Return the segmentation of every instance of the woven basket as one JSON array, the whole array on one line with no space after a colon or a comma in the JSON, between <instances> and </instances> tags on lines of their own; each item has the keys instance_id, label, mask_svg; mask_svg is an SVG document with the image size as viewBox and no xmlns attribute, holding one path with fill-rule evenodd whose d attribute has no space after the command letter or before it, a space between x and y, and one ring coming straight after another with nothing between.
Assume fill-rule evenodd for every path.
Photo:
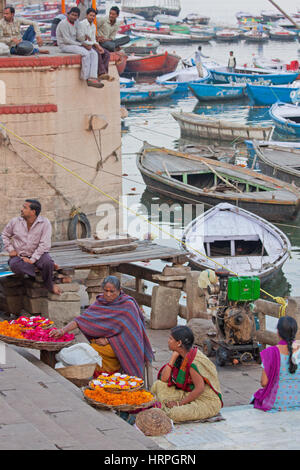
<instances>
[{"instance_id":1,"label":"woven basket","mask_svg":"<svg viewBox=\"0 0 300 470\"><path fill-rule=\"evenodd\" d=\"M66 342L47 342L35 341L26 339L22 339L0 335L0 341L18 346L32 349L52 351L58 351L65 347L72 346L70 345L74 344L75 340L70 341Z\"/></svg>"},{"instance_id":2,"label":"woven basket","mask_svg":"<svg viewBox=\"0 0 300 470\"><path fill-rule=\"evenodd\" d=\"M144 410L137 414L135 426L147 436L158 436L167 434L172 431L173 424L171 419L168 417L164 411L158 408L151 408L153 409Z\"/></svg>"},{"instance_id":3,"label":"woven basket","mask_svg":"<svg viewBox=\"0 0 300 470\"><path fill-rule=\"evenodd\" d=\"M84 398L90 405L94 407L108 410L123 411L133 411L142 408L146 408L152 406L155 402L156 400L154 399L146 403L135 405L126 405L128 404L113 406L115 405L109 405L92 399L84 394L84 392L88 387L83 387L82 390Z\"/></svg>"},{"instance_id":4,"label":"woven basket","mask_svg":"<svg viewBox=\"0 0 300 470\"><path fill-rule=\"evenodd\" d=\"M68 379L90 379L93 375L96 366L96 362L92 364L86 364L69 366L55 369L58 372L63 376Z\"/></svg>"}]
</instances>

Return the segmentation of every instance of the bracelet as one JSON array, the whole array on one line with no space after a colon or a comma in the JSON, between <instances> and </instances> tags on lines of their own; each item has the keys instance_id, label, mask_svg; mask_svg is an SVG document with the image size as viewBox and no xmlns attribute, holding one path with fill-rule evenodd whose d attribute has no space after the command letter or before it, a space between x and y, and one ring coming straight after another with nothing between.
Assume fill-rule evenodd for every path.
<instances>
[{"instance_id":1,"label":"bracelet","mask_svg":"<svg viewBox=\"0 0 300 470\"><path fill-rule=\"evenodd\" d=\"M172 367L174 366L169 363L165 364L171 368L174 368Z\"/></svg>"}]
</instances>

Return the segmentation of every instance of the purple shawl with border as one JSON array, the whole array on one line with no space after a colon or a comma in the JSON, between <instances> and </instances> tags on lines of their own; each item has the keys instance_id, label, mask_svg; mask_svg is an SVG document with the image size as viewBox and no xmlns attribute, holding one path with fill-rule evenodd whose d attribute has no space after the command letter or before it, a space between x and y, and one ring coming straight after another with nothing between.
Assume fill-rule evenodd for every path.
<instances>
[{"instance_id":1,"label":"purple shawl with border","mask_svg":"<svg viewBox=\"0 0 300 470\"><path fill-rule=\"evenodd\" d=\"M268 378L268 382L266 387L259 389L254 395L254 408L260 409L264 411L270 410L273 406L276 399L278 389L280 370L280 352L278 346L270 346L262 351L260 353L265 372ZM284 341L281 341L277 344L288 344Z\"/></svg>"},{"instance_id":2,"label":"purple shawl with border","mask_svg":"<svg viewBox=\"0 0 300 470\"><path fill-rule=\"evenodd\" d=\"M84 335L89 339L104 337L107 338L125 373L143 378L144 366L144 362L151 362L153 358L153 352L145 328L143 315L135 299L121 291L120 295L113 301L107 302L104 298L103 294L98 295L95 303L89 306L80 316L75 318L76 323Z\"/></svg>"}]
</instances>

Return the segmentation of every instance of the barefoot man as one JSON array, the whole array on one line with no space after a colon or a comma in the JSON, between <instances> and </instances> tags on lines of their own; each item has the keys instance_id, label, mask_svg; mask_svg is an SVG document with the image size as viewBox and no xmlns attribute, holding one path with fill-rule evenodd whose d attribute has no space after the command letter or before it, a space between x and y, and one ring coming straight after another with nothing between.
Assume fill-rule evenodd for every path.
<instances>
[{"instance_id":1,"label":"barefoot man","mask_svg":"<svg viewBox=\"0 0 300 470\"><path fill-rule=\"evenodd\" d=\"M21 215L10 220L2 232L2 237L5 249L9 254L9 265L12 271L17 274L26 274L35 278L36 267L40 271L46 288L51 292L60 295L61 291L58 286L53 283L53 271L56 266L49 254L51 246L51 238L52 230L50 222L48 219L40 215L41 209L41 205L39 201L32 199L26 199L21 210Z\"/></svg>"}]
</instances>

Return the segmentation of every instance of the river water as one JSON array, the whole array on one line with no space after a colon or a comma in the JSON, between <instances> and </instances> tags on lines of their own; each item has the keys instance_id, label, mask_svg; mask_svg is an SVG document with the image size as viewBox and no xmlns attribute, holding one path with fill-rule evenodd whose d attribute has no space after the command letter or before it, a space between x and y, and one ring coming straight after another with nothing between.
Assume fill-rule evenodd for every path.
<instances>
[{"instance_id":1,"label":"river water","mask_svg":"<svg viewBox=\"0 0 300 470\"><path fill-rule=\"evenodd\" d=\"M142 236L150 232L156 237L154 241L165 245L179 247L177 240L165 234L169 232L179 238L183 228L182 214L179 206L175 208L174 217L168 220L161 219L155 214L149 212L149 208L154 205L165 203L172 205L175 201L163 199L147 190L136 165L136 154L142 146L143 141L147 141L151 144L174 149L178 147L180 136L179 126L169 112L181 110L215 115L244 123L271 123L268 113L268 108L252 108L247 101L243 103L199 106L197 100L191 95L186 95L173 98L154 104L135 105L127 106L128 115L123 124L122 150L123 154L123 185L124 205L142 214L145 219L150 220L155 225L147 226L143 220L138 228L136 221L132 214L124 210L124 219L127 223L129 232ZM214 41L202 45L202 52L220 64L227 64L229 51L233 49L238 65L251 64L253 54L260 54L267 58L278 58L286 61L299 60L298 50L299 46L298 40L285 42L269 40L266 44L260 46L242 41L235 43L218 43ZM249 0L242 1L236 0L230 0L226 3L222 0L212 0L207 4L194 0L182 0L182 15L194 12L200 13L211 18L211 24L236 26L235 13L241 10L257 14L262 10L271 10L275 8L267 1ZM300 214L298 219L291 223L278 225L289 237L292 247L290 259L284 264L282 271L264 286L264 290L275 296L300 296L300 287L298 270L300 257ZM197 46L193 45L170 46L158 49L174 51L183 58L192 57ZM281 0L280 4L288 14L296 13L297 7L294 0ZM160 262L152 262L151 266L158 267ZM162 233L156 227L163 228Z\"/></svg>"}]
</instances>

